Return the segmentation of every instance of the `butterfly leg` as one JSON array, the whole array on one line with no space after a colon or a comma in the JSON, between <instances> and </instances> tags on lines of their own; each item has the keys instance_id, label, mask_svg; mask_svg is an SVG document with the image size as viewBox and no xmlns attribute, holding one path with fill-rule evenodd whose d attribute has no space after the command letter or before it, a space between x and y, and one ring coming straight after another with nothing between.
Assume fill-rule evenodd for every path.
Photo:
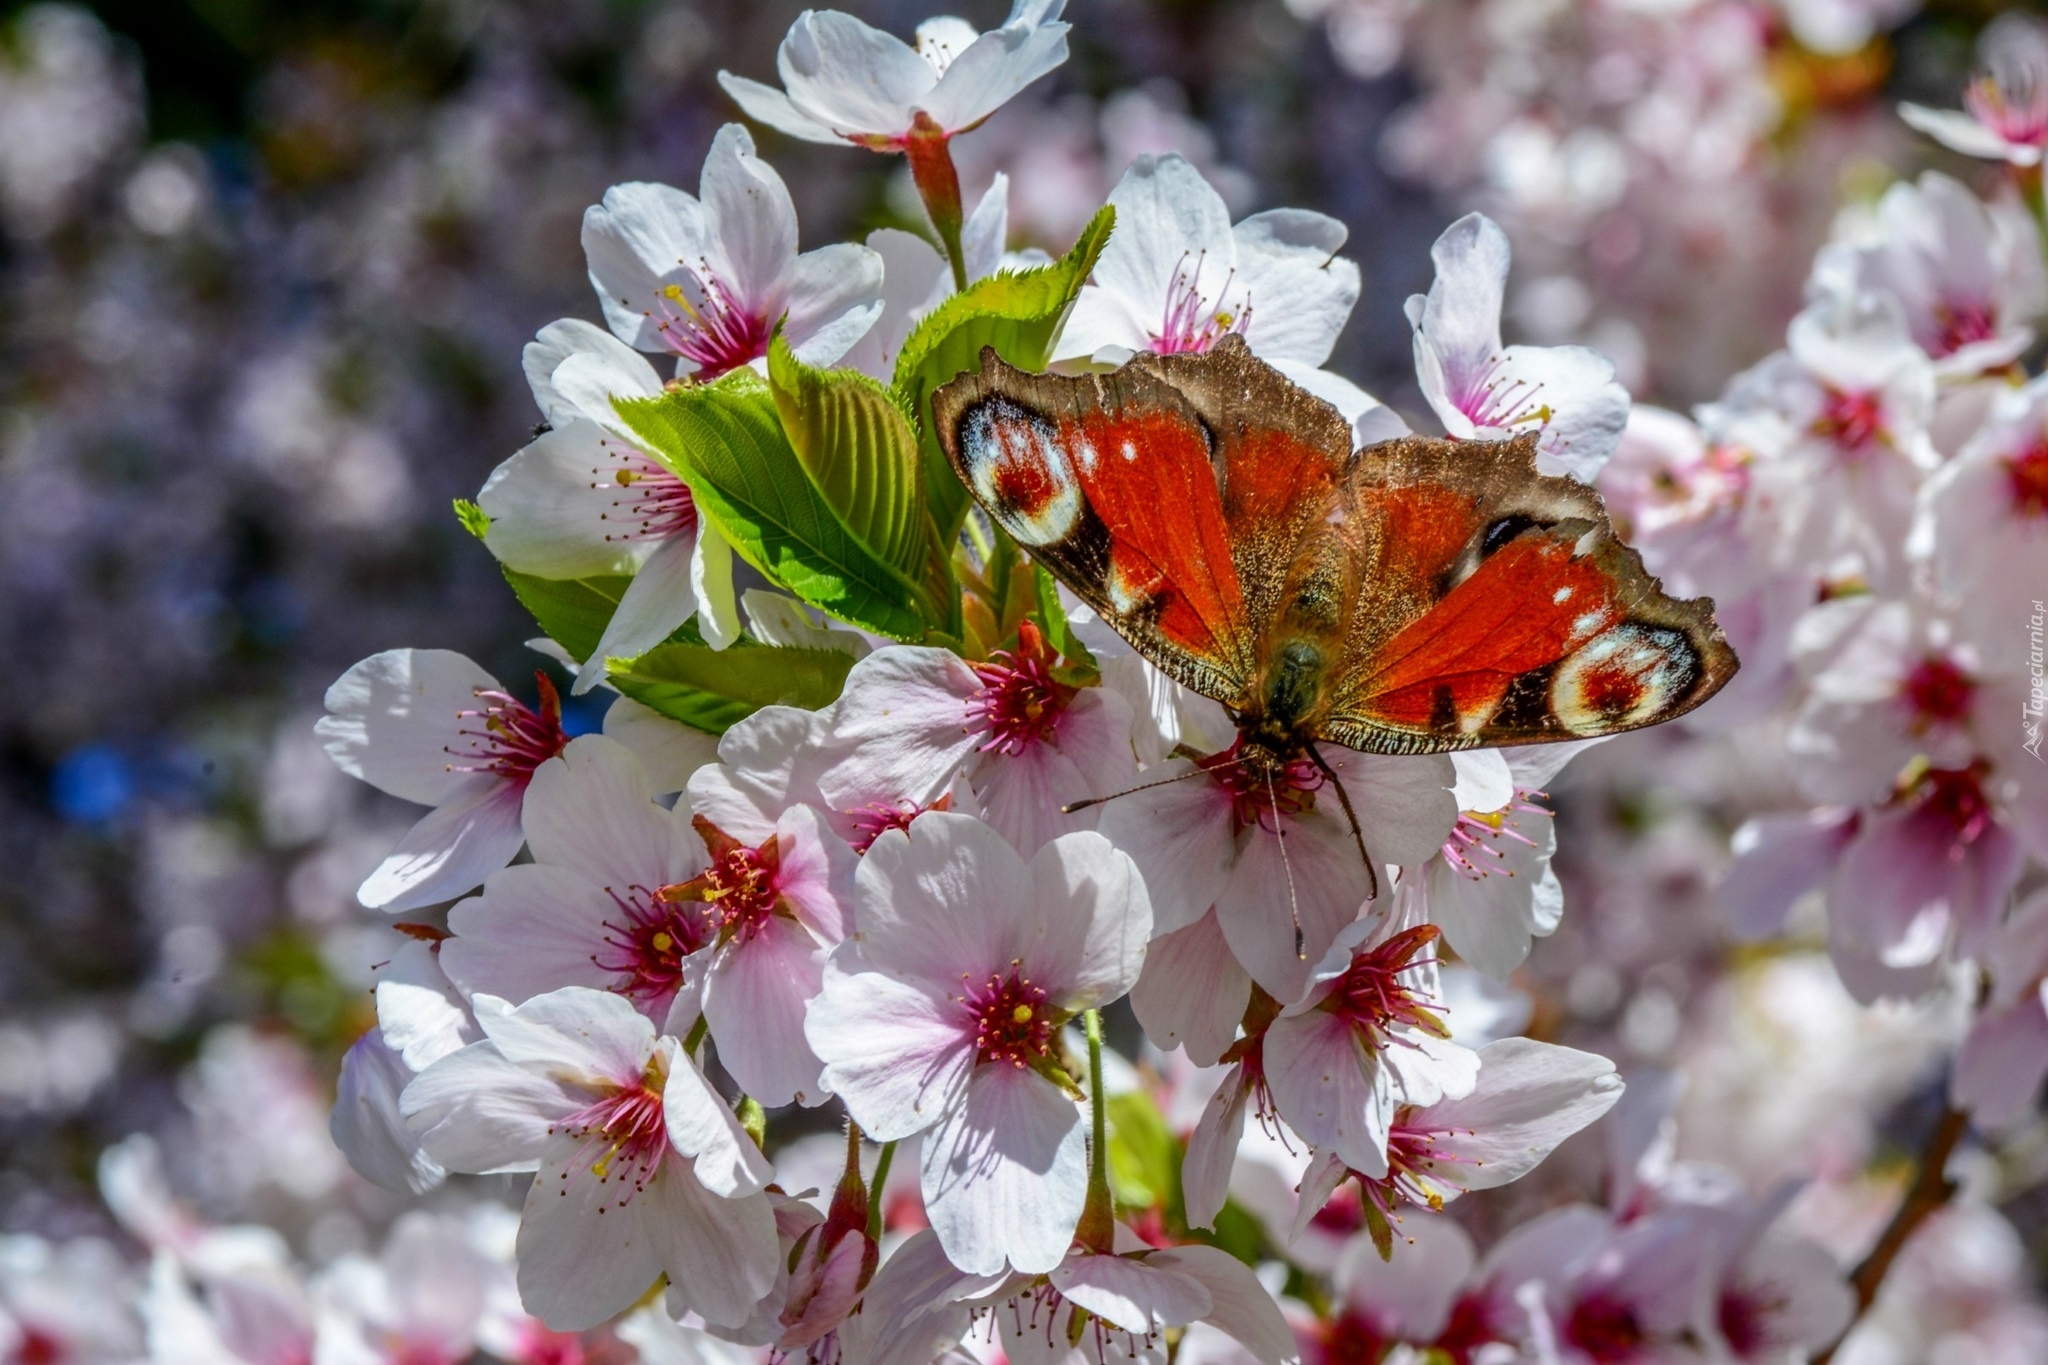
<instances>
[{"instance_id":1,"label":"butterfly leg","mask_svg":"<svg viewBox=\"0 0 2048 1365\"><path fill-rule=\"evenodd\" d=\"M1363 837L1362 829L1346 789L1335 772L1312 741L1306 747L1306 751L1314 764L1330 782L1348 819L1356 843L1368 873L1370 889L1368 899L1377 900L1379 892L1376 864L1369 851Z\"/></svg>"}]
</instances>

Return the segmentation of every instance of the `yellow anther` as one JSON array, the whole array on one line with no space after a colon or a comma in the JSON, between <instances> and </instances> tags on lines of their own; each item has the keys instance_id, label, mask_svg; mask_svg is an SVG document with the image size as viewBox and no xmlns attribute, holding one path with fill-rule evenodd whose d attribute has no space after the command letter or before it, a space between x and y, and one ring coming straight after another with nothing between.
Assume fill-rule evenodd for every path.
<instances>
[{"instance_id":1,"label":"yellow anther","mask_svg":"<svg viewBox=\"0 0 2048 1365\"><path fill-rule=\"evenodd\" d=\"M1012 1011L1013 1022L1017 1024L1024 1024L1030 1022L1034 1016L1033 1007L1023 1004L1019 1004Z\"/></svg>"},{"instance_id":2,"label":"yellow anther","mask_svg":"<svg viewBox=\"0 0 2048 1365\"><path fill-rule=\"evenodd\" d=\"M674 938L666 932L657 932L650 941L657 952L667 953L674 948Z\"/></svg>"}]
</instances>

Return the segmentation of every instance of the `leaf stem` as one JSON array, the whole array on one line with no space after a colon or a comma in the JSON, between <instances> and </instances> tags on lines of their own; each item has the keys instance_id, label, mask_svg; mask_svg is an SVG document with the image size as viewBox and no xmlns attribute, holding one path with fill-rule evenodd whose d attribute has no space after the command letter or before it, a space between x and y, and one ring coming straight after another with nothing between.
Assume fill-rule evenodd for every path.
<instances>
[{"instance_id":1,"label":"leaf stem","mask_svg":"<svg viewBox=\"0 0 2048 1365\"><path fill-rule=\"evenodd\" d=\"M1931 1132L1920 1157L1915 1177L1899 1209L1864 1259L1852 1271L1849 1279L1857 1301L1856 1313L1840 1337L1812 1358L1812 1365L1826 1365L1873 1303L1894 1261L1915 1232L1950 1200L1958 1185L1945 1174L1948 1161L1968 1126L1967 1115L1953 1108L1946 1108Z\"/></svg>"},{"instance_id":2,"label":"leaf stem","mask_svg":"<svg viewBox=\"0 0 2048 1365\"><path fill-rule=\"evenodd\" d=\"M965 292L968 282L962 239L963 213L962 197L957 171L950 155L948 136L928 114L920 109L903 144L915 184L948 259L956 292Z\"/></svg>"},{"instance_id":3,"label":"leaf stem","mask_svg":"<svg viewBox=\"0 0 2048 1365\"><path fill-rule=\"evenodd\" d=\"M1099 1011L1090 1008L1083 1015L1088 1049L1091 1120L1091 1144L1086 1203L1076 1233L1076 1241L1097 1252L1110 1255L1114 1250L1114 1209L1109 1180L1106 1102L1102 1063L1102 1031Z\"/></svg>"},{"instance_id":4,"label":"leaf stem","mask_svg":"<svg viewBox=\"0 0 2048 1365\"><path fill-rule=\"evenodd\" d=\"M897 1146L895 1140L882 1144L874 1174L871 1181L868 1205L867 1232L870 1240L878 1240L881 1235L884 1203L883 1196L886 1182Z\"/></svg>"}]
</instances>

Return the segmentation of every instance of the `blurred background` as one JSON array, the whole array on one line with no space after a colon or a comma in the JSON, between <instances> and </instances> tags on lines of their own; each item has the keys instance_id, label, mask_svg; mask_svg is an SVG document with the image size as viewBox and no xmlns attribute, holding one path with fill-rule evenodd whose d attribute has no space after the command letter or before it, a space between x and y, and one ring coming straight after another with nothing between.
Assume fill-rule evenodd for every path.
<instances>
[{"instance_id":1,"label":"blurred background","mask_svg":"<svg viewBox=\"0 0 2048 1365\"><path fill-rule=\"evenodd\" d=\"M214 1219L269 1222L315 1259L357 1244L396 1204L351 1175L325 1134L336 1057L370 1021L369 972L396 944L352 890L417 813L340 776L311 734L326 684L359 657L400 644L462 649L508 680L532 670L531 630L491 560L449 513L538 421L519 370L521 344L558 316L597 317L577 238L581 213L618 180L694 181L713 131L737 113L714 83L718 68L767 78L794 0L113 0L0 10L0 644L15 671L0 716L0 1230L60 1237L112 1228L93 1188L98 1151L133 1131L157 1136L177 1187ZM1421 420L1402 299L1429 286L1434 235L1471 207L1496 215L1515 242L1509 339L1589 342L1613 356L1638 400L1686 408L1775 347L1837 208L1929 164L1981 185L1988 168L1953 161L1897 123L1899 98L1952 107L1984 27L2013 7L1965 0L1070 0L1073 60L955 146L970 199L997 169L1011 173L1013 245L1062 250L1136 153L1182 150L1242 212L1298 204L1345 220L1366 292L1331 367ZM1754 1173L1911 1146L1933 1105L1944 1039L1913 1011L1854 1011L1821 955L1746 964L1728 945L1705 895L1727 856L1717 794L1743 789L1736 752L1659 735L1618 742L1561 800L1568 918L1522 974L1543 1032L1642 1066L1688 1064L1703 1142ZM916 205L897 160L755 134L796 195L806 247L909 221ZM1764 1119L1734 1104L1764 1053L1806 1107ZM2024 1194L2005 1208L2038 1273L2048 1210ZM867 21L906 34L931 5L841 2ZM1875 1194L1866 1219L1844 1218L1845 1255L1885 1208ZM1007 6L964 0L955 9L986 28Z\"/></svg>"}]
</instances>

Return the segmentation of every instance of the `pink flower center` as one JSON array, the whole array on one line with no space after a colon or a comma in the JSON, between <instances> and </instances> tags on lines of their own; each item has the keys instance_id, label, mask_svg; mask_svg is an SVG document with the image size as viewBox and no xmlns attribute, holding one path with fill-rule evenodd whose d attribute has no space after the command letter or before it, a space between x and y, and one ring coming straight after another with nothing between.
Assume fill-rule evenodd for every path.
<instances>
[{"instance_id":1,"label":"pink flower center","mask_svg":"<svg viewBox=\"0 0 2048 1365\"><path fill-rule=\"evenodd\" d=\"M1355 1183L1347 1182L1337 1189L1311 1219L1311 1225L1335 1234L1347 1237L1365 1228L1363 1200Z\"/></svg>"},{"instance_id":2,"label":"pink flower center","mask_svg":"<svg viewBox=\"0 0 2048 1365\"><path fill-rule=\"evenodd\" d=\"M992 973L983 984L969 990L962 1000L974 1025L978 1061L992 1063L1006 1063L1021 1069L1048 1055L1054 1030L1053 1011L1047 1006L1047 992L1022 974L1022 962L1012 961L1006 973Z\"/></svg>"},{"instance_id":3,"label":"pink flower center","mask_svg":"<svg viewBox=\"0 0 2048 1365\"><path fill-rule=\"evenodd\" d=\"M700 903L664 900L656 891L637 885L623 889L605 888L619 910L616 916L604 920L604 947L590 958L600 969L626 977L615 989L647 1008L663 1005L674 997L682 982L682 961L711 939L711 927L703 921Z\"/></svg>"},{"instance_id":4,"label":"pink flower center","mask_svg":"<svg viewBox=\"0 0 2048 1365\"><path fill-rule=\"evenodd\" d=\"M2035 520L2048 519L2048 440L2017 456L2005 461L2010 494L2016 514L2024 518Z\"/></svg>"},{"instance_id":5,"label":"pink flower center","mask_svg":"<svg viewBox=\"0 0 2048 1365\"><path fill-rule=\"evenodd\" d=\"M1900 693L1914 714L1914 729L1919 732L1938 724L1952 724L1964 720L1972 710L1975 688L1973 679L1948 658L1929 656L1921 661L1905 676Z\"/></svg>"},{"instance_id":6,"label":"pink flower center","mask_svg":"<svg viewBox=\"0 0 2048 1365\"><path fill-rule=\"evenodd\" d=\"M1213 304L1201 288L1201 279L1206 262L1206 251L1195 253L1192 270L1188 264L1188 253L1182 254L1168 289L1160 329L1151 336L1151 349L1157 354L1206 353L1225 335L1246 333L1253 310L1248 298L1240 310L1233 312L1220 306L1234 279L1234 269L1227 272Z\"/></svg>"},{"instance_id":7,"label":"pink flower center","mask_svg":"<svg viewBox=\"0 0 2048 1365\"><path fill-rule=\"evenodd\" d=\"M698 902L707 908L708 918L720 942L750 941L782 907L780 881L781 836L773 836L757 848L743 845L699 815L692 822L712 856L710 867L690 881L662 888L655 894L663 903Z\"/></svg>"},{"instance_id":8,"label":"pink flower center","mask_svg":"<svg viewBox=\"0 0 2048 1365\"><path fill-rule=\"evenodd\" d=\"M1036 744L1053 741L1060 718L1078 690L1055 681L1049 670L1054 655L1035 626L1027 621L1020 629L1020 645L1016 652L997 651L989 661L970 666L984 685L966 701L967 720L987 736L979 748L1014 757Z\"/></svg>"},{"instance_id":9,"label":"pink flower center","mask_svg":"<svg viewBox=\"0 0 2048 1365\"><path fill-rule=\"evenodd\" d=\"M1316 1355L1321 1365L1377 1365L1399 1338L1389 1334L1382 1322L1356 1308L1347 1308L1340 1316L1319 1326L1316 1333Z\"/></svg>"},{"instance_id":10,"label":"pink flower center","mask_svg":"<svg viewBox=\"0 0 2048 1365\"><path fill-rule=\"evenodd\" d=\"M1517 788L1514 799L1502 810L1483 813L1461 811L1440 852L1446 863L1462 877L1476 881L1503 870L1508 853L1498 845L1503 837L1533 848L1535 842L1509 824L1511 814L1526 813L1550 816L1550 810L1528 799L1542 794Z\"/></svg>"},{"instance_id":11,"label":"pink flower center","mask_svg":"<svg viewBox=\"0 0 2048 1365\"><path fill-rule=\"evenodd\" d=\"M1976 77L1963 92L1963 106L1978 122L2007 142L2017 145L2041 146L2048 143L2048 86L2029 69L2021 67L1995 75L1985 74Z\"/></svg>"},{"instance_id":12,"label":"pink flower center","mask_svg":"<svg viewBox=\"0 0 2048 1365\"><path fill-rule=\"evenodd\" d=\"M1989 766L1981 761L1965 769L1927 769L1903 787L1894 800L1914 806L1918 818L1937 822L1949 831L1953 841L1949 856L1959 859L1964 856L1965 849L1983 835L1993 822L1993 811L1981 783Z\"/></svg>"},{"instance_id":13,"label":"pink flower center","mask_svg":"<svg viewBox=\"0 0 2048 1365\"><path fill-rule=\"evenodd\" d=\"M489 772L523 788L541 764L558 755L569 741L561 722L561 704L555 688L544 672L535 672L540 707L536 711L502 690L475 689L474 695L482 706L457 712L459 744L443 747L449 756L448 771Z\"/></svg>"},{"instance_id":14,"label":"pink flower center","mask_svg":"<svg viewBox=\"0 0 2048 1365\"><path fill-rule=\"evenodd\" d=\"M592 489L613 482L622 495L611 503L611 510L599 515L606 524L606 542L663 540L695 530L698 519L692 496L685 483L670 470L640 452L616 446L607 439L606 448L618 450L619 466L608 474L602 468L593 468Z\"/></svg>"},{"instance_id":15,"label":"pink flower center","mask_svg":"<svg viewBox=\"0 0 2048 1365\"><path fill-rule=\"evenodd\" d=\"M855 852L864 855L878 837L891 830L906 830L917 816L928 810L948 811L953 803L950 791L928 806L921 807L905 799L894 803L872 802L845 812L854 825L854 837L849 841Z\"/></svg>"},{"instance_id":16,"label":"pink flower center","mask_svg":"<svg viewBox=\"0 0 2048 1365\"><path fill-rule=\"evenodd\" d=\"M1611 1293L1595 1293L1579 1300L1561 1327L1560 1336L1600 1365L1610 1365L1637 1360L1645 1343L1645 1334L1631 1306Z\"/></svg>"},{"instance_id":17,"label":"pink flower center","mask_svg":"<svg viewBox=\"0 0 2048 1365\"><path fill-rule=\"evenodd\" d=\"M1392 1219L1403 1205L1413 1202L1441 1212L1445 1201L1430 1179L1443 1181L1443 1165L1472 1164L1470 1159L1436 1151L1435 1141L1454 1129L1410 1125L1398 1117L1390 1131L1387 1151L1388 1175L1374 1179L1353 1171L1363 1199L1383 1218Z\"/></svg>"},{"instance_id":18,"label":"pink flower center","mask_svg":"<svg viewBox=\"0 0 2048 1365\"><path fill-rule=\"evenodd\" d=\"M1932 352L1937 358L1951 355L1965 346L1994 338L1998 331L1998 317L1995 305L1981 300L1943 300L1936 305L1935 314L1936 331Z\"/></svg>"},{"instance_id":19,"label":"pink flower center","mask_svg":"<svg viewBox=\"0 0 2048 1365\"><path fill-rule=\"evenodd\" d=\"M61 1340L32 1326L23 1326L18 1340L8 1358L8 1365L59 1365L69 1353Z\"/></svg>"},{"instance_id":20,"label":"pink flower center","mask_svg":"<svg viewBox=\"0 0 2048 1365\"><path fill-rule=\"evenodd\" d=\"M1778 1343L1774 1320L1787 1306L1786 1298L1751 1287L1725 1289L1718 1304L1718 1326L1730 1349L1738 1359L1760 1358L1764 1350Z\"/></svg>"},{"instance_id":21,"label":"pink flower center","mask_svg":"<svg viewBox=\"0 0 2048 1365\"><path fill-rule=\"evenodd\" d=\"M1820 415L1813 424L1815 433L1832 440L1849 452L1861 452L1884 435L1884 416L1879 394L1874 391L1845 392L1829 389Z\"/></svg>"},{"instance_id":22,"label":"pink flower center","mask_svg":"<svg viewBox=\"0 0 2048 1365\"><path fill-rule=\"evenodd\" d=\"M697 364L695 378L707 382L766 355L775 320L762 311L748 308L711 270L708 261L702 259L689 273L699 298L693 300L682 284L670 284L661 292L656 305L662 310L656 326L666 345L674 353Z\"/></svg>"},{"instance_id":23,"label":"pink flower center","mask_svg":"<svg viewBox=\"0 0 2048 1365\"><path fill-rule=\"evenodd\" d=\"M1479 374L1452 394L1452 403L1478 427L1508 430L1522 426L1545 427L1553 420L1554 412L1542 398L1542 385L1520 377L1509 378L1501 372L1505 357L1494 357Z\"/></svg>"},{"instance_id":24,"label":"pink flower center","mask_svg":"<svg viewBox=\"0 0 2048 1365\"><path fill-rule=\"evenodd\" d=\"M1441 932L1433 925L1423 924L1402 931L1377 946L1358 953L1321 1007L1350 1020L1377 1047L1394 1040L1395 1029L1414 1028L1441 1038L1450 1034L1429 998L1407 974L1436 960L1417 956L1436 942Z\"/></svg>"},{"instance_id":25,"label":"pink flower center","mask_svg":"<svg viewBox=\"0 0 2048 1365\"><path fill-rule=\"evenodd\" d=\"M1463 1294L1454 1306L1448 1324L1433 1344L1458 1365L1469 1365L1480 1348L1503 1338L1504 1332L1495 1326L1491 1307L1483 1294Z\"/></svg>"},{"instance_id":26,"label":"pink flower center","mask_svg":"<svg viewBox=\"0 0 2048 1365\"><path fill-rule=\"evenodd\" d=\"M584 1365L591 1359L578 1335L552 1332L537 1321L529 1321L522 1329L512 1358L520 1365Z\"/></svg>"},{"instance_id":27,"label":"pink flower center","mask_svg":"<svg viewBox=\"0 0 2048 1365\"><path fill-rule=\"evenodd\" d=\"M1264 768L1256 769L1242 760L1245 741L1242 736L1225 752L1194 760L1231 798L1234 833L1255 826L1273 833L1279 816L1296 816L1314 808L1316 793L1327 779L1312 761L1304 757L1295 758L1270 780Z\"/></svg>"},{"instance_id":28,"label":"pink flower center","mask_svg":"<svg viewBox=\"0 0 2048 1365\"><path fill-rule=\"evenodd\" d=\"M586 1171L604 1185L615 1186L619 1195L615 1207L623 1208L653 1181L669 1146L661 1092L665 1078L650 1061L648 1072L636 1083L618 1086L583 1108L562 1118L548 1129L550 1134L564 1133L579 1144L561 1177L564 1184Z\"/></svg>"}]
</instances>

